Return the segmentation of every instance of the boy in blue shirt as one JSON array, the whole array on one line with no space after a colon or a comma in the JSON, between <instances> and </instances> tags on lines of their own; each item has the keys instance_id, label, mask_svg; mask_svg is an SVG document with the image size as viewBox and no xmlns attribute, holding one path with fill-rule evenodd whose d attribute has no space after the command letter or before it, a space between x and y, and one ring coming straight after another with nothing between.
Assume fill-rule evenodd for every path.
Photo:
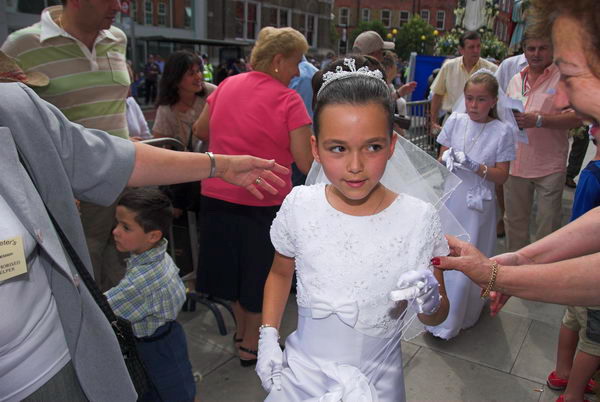
<instances>
[{"instance_id":1,"label":"boy in blue shirt","mask_svg":"<svg viewBox=\"0 0 600 402\"><path fill-rule=\"evenodd\" d=\"M600 364L600 307L591 307L567 306L560 329L558 347L556 369L550 373L547 379L548 386L553 390L566 390L557 400L561 402L565 400L579 400L588 401L584 397L584 393L592 392L596 386L596 382L591 378ZM580 174L573 204L571 222L600 204L600 150L596 141L600 138L600 130L596 127L591 127L590 134L594 137L593 141L596 146L596 153L593 159Z\"/></svg>"},{"instance_id":2,"label":"boy in blue shirt","mask_svg":"<svg viewBox=\"0 0 600 402\"><path fill-rule=\"evenodd\" d=\"M130 321L137 340L136 346L153 386L143 395L138 396L140 401L193 401L195 396L195 385L187 350L185 335L182 327L175 320L186 298L185 287L179 276L179 270L171 258L166 252L167 242L163 235L168 232L172 219L172 207L168 198L156 188L139 188L126 191L118 203L116 214L117 225L113 231L116 247L121 252L130 252L124 277L117 286L109 290L105 294L115 314Z\"/></svg>"}]
</instances>

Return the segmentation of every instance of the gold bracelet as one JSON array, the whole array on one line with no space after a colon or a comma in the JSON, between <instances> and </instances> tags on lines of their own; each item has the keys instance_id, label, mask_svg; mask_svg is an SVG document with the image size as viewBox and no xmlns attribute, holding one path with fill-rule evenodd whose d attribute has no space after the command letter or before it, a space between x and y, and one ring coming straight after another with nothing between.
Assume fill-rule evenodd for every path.
<instances>
[{"instance_id":1,"label":"gold bracelet","mask_svg":"<svg viewBox=\"0 0 600 402\"><path fill-rule=\"evenodd\" d=\"M499 268L499 264L495 261L493 261L491 267L491 276L486 288L482 294L481 297L482 299L486 299L489 295L491 291L492 291L496 281Z\"/></svg>"}]
</instances>

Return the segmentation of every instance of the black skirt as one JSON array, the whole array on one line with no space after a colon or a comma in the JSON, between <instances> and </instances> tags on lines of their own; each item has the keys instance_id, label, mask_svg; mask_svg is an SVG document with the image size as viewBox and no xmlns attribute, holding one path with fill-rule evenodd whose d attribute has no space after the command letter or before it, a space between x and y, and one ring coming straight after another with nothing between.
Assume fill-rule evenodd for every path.
<instances>
[{"instance_id":1,"label":"black skirt","mask_svg":"<svg viewBox=\"0 0 600 402\"><path fill-rule=\"evenodd\" d=\"M196 286L197 290L212 296L239 302L247 311L258 313L262 312L262 306L264 286L273 261L274 251L270 238L270 227L280 206L258 207L237 204L202 196L199 224L200 252Z\"/></svg>"}]
</instances>

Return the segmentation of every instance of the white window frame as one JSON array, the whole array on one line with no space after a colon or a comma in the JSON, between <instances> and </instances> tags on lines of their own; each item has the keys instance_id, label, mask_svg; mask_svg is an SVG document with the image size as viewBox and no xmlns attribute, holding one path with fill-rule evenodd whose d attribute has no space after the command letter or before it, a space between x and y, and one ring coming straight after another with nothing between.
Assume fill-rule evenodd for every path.
<instances>
[{"instance_id":1,"label":"white window frame","mask_svg":"<svg viewBox=\"0 0 600 402\"><path fill-rule=\"evenodd\" d=\"M387 28L390 28L392 25L392 11L389 9L382 9L381 12L381 21L383 25ZM387 25L384 21L384 13L387 13L388 17L387 18Z\"/></svg>"},{"instance_id":2,"label":"white window frame","mask_svg":"<svg viewBox=\"0 0 600 402\"><path fill-rule=\"evenodd\" d=\"M145 0L144 3L144 25L154 25L153 10L154 12L154 5L152 0ZM149 9L148 5L150 5ZM150 20L148 18L149 16Z\"/></svg>"},{"instance_id":3,"label":"white window frame","mask_svg":"<svg viewBox=\"0 0 600 402\"><path fill-rule=\"evenodd\" d=\"M292 9L284 8L279 8L278 10L277 19L278 23L278 27L287 27L291 26L291 22L290 20L292 13ZM282 21L282 14L283 12L287 12L287 17L285 21Z\"/></svg>"},{"instance_id":4,"label":"white window frame","mask_svg":"<svg viewBox=\"0 0 600 402\"><path fill-rule=\"evenodd\" d=\"M256 40L258 33L261 21L260 14L261 16L261 3L256 1L246 0L236 0L236 2L243 3L244 7L244 17L242 22L243 28L242 33L243 31L242 37L238 37L236 32L236 39L252 40ZM256 6L256 20L254 21L255 25L253 37L249 37L248 32L248 22L249 24L248 17L249 13L248 12L248 5L250 4Z\"/></svg>"},{"instance_id":5,"label":"white window frame","mask_svg":"<svg viewBox=\"0 0 600 402\"><path fill-rule=\"evenodd\" d=\"M349 26L350 10L348 7L340 7L339 10L338 21L338 25L343 26ZM345 23L344 21L345 18Z\"/></svg>"},{"instance_id":6,"label":"white window frame","mask_svg":"<svg viewBox=\"0 0 600 402\"><path fill-rule=\"evenodd\" d=\"M428 23L429 23L430 19L430 10L426 9L422 9L420 12L420 15L423 20ZM427 16L427 18L424 18L424 14L428 15Z\"/></svg>"},{"instance_id":7,"label":"white window frame","mask_svg":"<svg viewBox=\"0 0 600 402\"><path fill-rule=\"evenodd\" d=\"M318 15L314 14L305 14L305 18L304 31L303 33L310 47L317 47L318 22ZM313 18L312 40L309 41L308 34L308 29L309 25L308 23L310 18Z\"/></svg>"},{"instance_id":8,"label":"white window frame","mask_svg":"<svg viewBox=\"0 0 600 402\"><path fill-rule=\"evenodd\" d=\"M411 15L410 11L405 10L401 10L399 14L400 19L399 20L399 26L401 26L405 24L410 20L411 16ZM403 20L403 15L406 15L406 18L404 19Z\"/></svg>"},{"instance_id":9,"label":"white window frame","mask_svg":"<svg viewBox=\"0 0 600 402\"><path fill-rule=\"evenodd\" d=\"M437 10L436 13L436 23L435 28L439 30L444 30L445 28L445 18L446 14L444 10ZM441 19L441 27L440 24L440 14L442 18Z\"/></svg>"},{"instance_id":10,"label":"white window frame","mask_svg":"<svg viewBox=\"0 0 600 402\"><path fill-rule=\"evenodd\" d=\"M370 8L363 8L361 11L361 21L364 22L369 22L371 19L371 12Z\"/></svg>"},{"instance_id":11,"label":"white window frame","mask_svg":"<svg viewBox=\"0 0 600 402\"><path fill-rule=\"evenodd\" d=\"M157 6L157 25L160 26L168 26L167 20L167 16L168 4L169 0L159 0Z\"/></svg>"}]
</instances>

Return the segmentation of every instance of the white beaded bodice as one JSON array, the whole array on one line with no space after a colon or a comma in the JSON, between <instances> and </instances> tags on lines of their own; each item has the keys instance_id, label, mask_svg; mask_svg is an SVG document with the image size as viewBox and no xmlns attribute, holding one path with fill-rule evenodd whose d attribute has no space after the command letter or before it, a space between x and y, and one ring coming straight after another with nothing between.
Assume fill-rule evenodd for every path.
<instances>
[{"instance_id":1,"label":"white beaded bodice","mask_svg":"<svg viewBox=\"0 0 600 402\"><path fill-rule=\"evenodd\" d=\"M433 206L415 198L401 194L389 207L373 216L351 216L335 210L328 202L325 195L325 184L295 187L285 200L271 228L271 238L275 248L280 254L295 258L297 277L297 302L300 307L311 308L315 303L336 306L349 303L356 304L358 312L354 328L369 336L385 336L397 318L396 304L389 299L389 292L395 288L399 275L407 270L429 268L431 257L448 253L447 243L443 235L437 212Z\"/></svg>"}]
</instances>

